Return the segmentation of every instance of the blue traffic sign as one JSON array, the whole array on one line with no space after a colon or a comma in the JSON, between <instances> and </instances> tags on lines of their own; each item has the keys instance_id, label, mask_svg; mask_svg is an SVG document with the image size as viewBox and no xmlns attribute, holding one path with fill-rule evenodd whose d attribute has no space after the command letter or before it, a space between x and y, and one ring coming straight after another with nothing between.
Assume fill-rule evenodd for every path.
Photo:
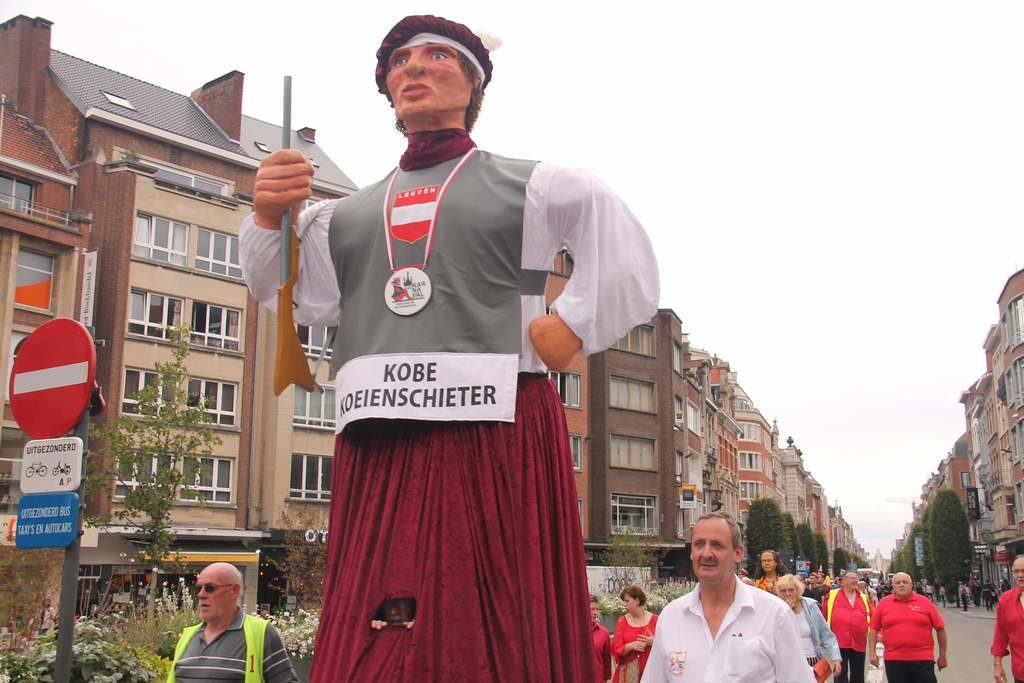
<instances>
[{"instance_id":1,"label":"blue traffic sign","mask_svg":"<svg viewBox=\"0 0 1024 683\"><path fill-rule=\"evenodd\" d=\"M24 495L20 498L15 539L17 548L22 549L45 548L63 548L72 544L78 536L79 495L74 492L57 492L55 493L38 493Z\"/></svg>"}]
</instances>

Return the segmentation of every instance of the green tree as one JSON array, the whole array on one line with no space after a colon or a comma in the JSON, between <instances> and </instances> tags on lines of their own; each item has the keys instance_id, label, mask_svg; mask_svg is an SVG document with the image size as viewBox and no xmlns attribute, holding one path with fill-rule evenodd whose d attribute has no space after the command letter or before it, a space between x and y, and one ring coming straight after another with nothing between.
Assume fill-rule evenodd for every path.
<instances>
[{"instance_id":1,"label":"green tree","mask_svg":"<svg viewBox=\"0 0 1024 683\"><path fill-rule=\"evenodd\" d=\"M283 542L284 550L284 559L280 562L272 558L268 560L281 574L283 585L278 585L278 589L285 589L296 598L296 607L304 609L314 609L322 606L324 578L326 566L326 526L319 516L308 510L303 510L291 516L285 511L281 515L281 528L285 529ZM312 541L306 532L312 531Z\"/></svg>"},{"instance_id":2,"label":"green tree","mask_svg":"<svg viewBox=\"0 0 1024 683\"><path fill-rule=\"evenodd\" d=\"M117 523L130 527L142 542L139 561L150 569L148 613L153 614L157 571L176 564L172 550L175 537L171 529L171 515L179 498L193 499L202 504L205 498L196 487L212 478L212 449L221 442L210 427L204 399L196 387L190 392L185 362L189 354L189 330L185 326L172 329L173 360L167 363L155 362L155 374L147 376L146 385L136 396L135 413L125 414L93 429L94 452L103 456L91 461L86 490L89 495L104 492L120 497L107 516L89 515L91 524Z\"/></svg>"},{"instance_id":3,"label":"green tree","mask_svg":"<svg viewBox=\"0 0 1024 683\"><path fill-rule=\"evenodd\" d=\"M814 561L817 555L817 551L815 545L815 541L811 527L808 523L802 523L795 526L795 536L797 540L795 544L798 549L798 554L812 563L814 569L818 569Z\"/></svg>"},{"instance_id":4,"label":"green tree","mask_svg":"<svg viewBox=\"0 0 1024 683\"><path fill-rule=\"evenodd\" d=\"M827 575L829 566L829 559L828 546L824 536L820 533L813 534L815 552L812 566L816 569L820 567Z\"/></svg>"},{"instance_id":5,"label":"green tree","mask_svg":"<svg viewBox=\"0 0 1024 683\"><path fill-rule=\"evenodd\" d=\"M617 568L611 572L618 590L638 581L639 573L634 568L645 568L650 570L655 566L657 537L634 534L615 534L610 537L609 545L602 555L605 566Z\"/></svg>"},{"instance_id":6,"label":"green tree","mask_svg":"<svg viewBox=\"0 0 1024 683\"><path fill-rule=\"evenodd\" d=\"M947 592L961 579L967 579L970 572L972 558L969 531L969 523L961 500L952 489L942 488L937 493L931 506L930 547L942 550L934 554L932 561L936 579L946 586Z\"/></svg>"},{"instance_id":7,"label":"green tree","mask_svg":"<svg viewBox=\"0 0 1024 683\"><path fill-rule=\"evenodd\" d=\"M849 559L846 553L842 548L837 547L833 550L832 559L833 576L841 576L847 569L849 563Z\"/></svg>"},{"instance_id":8,"label":"green tree","mask_svg":"<svg viewBox=\"0 0 1024 683\"><path fill-rule=\"evenodd\" d=\"M775 500L767 498L761 498L751 502L746 529L746 548L748 556L748 563L750 571L755 571L759 556L764 550L777 550L781 548L784 538L782 514L780 507Z\"/></svg>"},{"instance_id":9,"label":"green tree","mask_svg":"<svg viewBox=\"0 0 1024 683\"><path fill-rule=\"evenodd\" d=\"M936 579L936 572L935 567L932 561L933 557L931 531L931 515L933 506L930 502L922 511L920 518L920 535L923 541L924 555L924 565L920 570L920 575L933 583Z\"/></svg>"},{"instance_id":10,"label":"green tree","mask_svg":"<svg viewBox=\"0 0 1024 683\"><path fill-rule=\"evenodd\" d=\"M800 553L798 549L797 542L794 519L790 513L786 512L782 514L782 523L783 539L780 545L780 550L784 549L793 551L794 557L800 557ZM791 572L794 568L790 567Z\"/></svg>"}]
</instances>

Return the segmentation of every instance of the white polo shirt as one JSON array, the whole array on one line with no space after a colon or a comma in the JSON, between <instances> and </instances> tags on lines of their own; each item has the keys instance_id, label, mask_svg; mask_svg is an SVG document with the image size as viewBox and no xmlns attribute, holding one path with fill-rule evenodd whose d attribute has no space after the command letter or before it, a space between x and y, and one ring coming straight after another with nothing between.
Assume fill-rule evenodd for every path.
<instances>
[{"instance_id":1,"label":"white polo shirt","mask_svg":"<svg viewBox=\"0 0 1024 683\"><path fill-rule=\"evenodd\" d=\"M814 683L815 678L804 654L790 615L791 610L781 599L764 591L742 583L737 578L735 598L725 615L716 637L712 637L699 597L700 585L690 593L671 602L660 614L653 644L641 683Z\"/></svg>"}]
</instances>

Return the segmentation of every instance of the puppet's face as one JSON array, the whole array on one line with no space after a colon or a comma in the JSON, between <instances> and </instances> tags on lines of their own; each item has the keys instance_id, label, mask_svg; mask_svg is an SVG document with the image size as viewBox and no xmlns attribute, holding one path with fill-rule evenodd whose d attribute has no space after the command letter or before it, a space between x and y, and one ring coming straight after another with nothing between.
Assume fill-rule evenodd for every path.
<instances>
[{"instance_id":1,"label":"puppet's face","mask_svg":"<svg viewBox=\"0 0 1024 683\"><path fill-rule=\"evenodd\" d=\"M463 71L458 58L458 54L453 48L443 45L427 44L420 46L396 49L389 58L389 69L386 82L398 118L404 122L406 129L410 132L448 128L465 128L465 111L469 104L473 84Z\"/></svg>"}]
</instances>

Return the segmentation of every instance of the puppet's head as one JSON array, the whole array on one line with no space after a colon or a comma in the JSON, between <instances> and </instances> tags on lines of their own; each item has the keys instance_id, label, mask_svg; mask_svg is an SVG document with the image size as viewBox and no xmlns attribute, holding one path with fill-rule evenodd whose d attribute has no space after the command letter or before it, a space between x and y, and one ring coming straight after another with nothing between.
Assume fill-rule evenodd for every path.
<instances>
[{"instance_id":1,"label":"puppet's head","mask_svg":"<svg viewBox=\"0 0 1024 683\"><path fill-rule=\"evenodd\" d=\"M463 127L469 132L475 123L482 103L484 90L491 80L492 68L489 52L497 47L496 41L485 36L486 41L462 24L431 15L405 17L389 31L378 50L375 76L379 91L387 97L396 111L396 125L402 133L408 132L405 118L420 125L425 121L447 121L446 127Z\"/></svg>"}]
</instances>

